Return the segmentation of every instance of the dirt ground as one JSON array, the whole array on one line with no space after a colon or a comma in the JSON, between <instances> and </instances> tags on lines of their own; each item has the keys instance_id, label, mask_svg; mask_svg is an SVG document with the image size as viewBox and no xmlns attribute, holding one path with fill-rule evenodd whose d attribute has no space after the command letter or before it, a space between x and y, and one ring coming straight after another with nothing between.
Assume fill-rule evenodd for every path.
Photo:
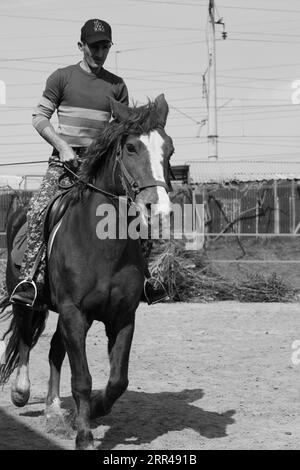
<instances>
[{"instance_id":1,"label":"dirt ground","mask_svg":"<svg viewBox=\"0 0 300 470\"><path fill-rule=\"evenodd\" d=\"M222 449L300 449L300 417L299 413L300 387L300 358L292 348L293 341L300 340L299 318L300 304L240 304L233 301L207 304L160 304L149 307L143 304L139 307L130 363L130 382L128 390L115 405L111 414L93 423L96 448L109 450ZM30 401L24 408L16 408L10 402L10 388L8 383L0 392L0 449L74 449L74 434L70 436L47 433L43 412L48 378L48 362L47 358L50 340L55 328L57 315L50 314L46 329L32 353L30 371L32 390ZM88 354L94 389L102 388L107 378L108 370L105 333L102 324L95 322L90 331L88 341ZM72 409L73 405L70 390L70 373L67 359L63 368L61 388L64 408ZM5 330L3 322L0 326L0 334Z\"/></svg>"}]
</instances>

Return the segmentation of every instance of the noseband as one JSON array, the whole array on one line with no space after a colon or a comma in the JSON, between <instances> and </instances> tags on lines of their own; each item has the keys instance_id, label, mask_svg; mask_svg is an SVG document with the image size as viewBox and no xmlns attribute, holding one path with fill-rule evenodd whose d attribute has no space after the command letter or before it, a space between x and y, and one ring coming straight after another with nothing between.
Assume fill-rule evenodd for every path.
<instances>
[{"instance_id":1,"label":"noseband","mask_svg":"<svg viewBox=\"0 0 300 470\"><path fill-rule=\"evenodd\" d=\"M113 170L113 181L115 181L115 174L117 165L119 165L121 172L120 177L122 185L125 191L128 198L133 202L138 194L145 189L160 186L164 188L168 194L169 190L169 186L165 181L157 180L153 178L148 178L144 180L139 182L135 179L132 176L127 169L123 161L122 145L119 142L117 149L115 162Z\"/></svg>"}]
</instances>

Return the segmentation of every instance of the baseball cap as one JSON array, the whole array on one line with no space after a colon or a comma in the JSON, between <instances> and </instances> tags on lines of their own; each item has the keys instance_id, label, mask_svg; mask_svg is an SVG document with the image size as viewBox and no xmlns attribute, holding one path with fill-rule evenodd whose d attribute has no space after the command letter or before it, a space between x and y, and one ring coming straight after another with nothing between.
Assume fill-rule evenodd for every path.
<instances>
[{"instance_id":1,"label":"baseball cap","mask_svg":"<svg viewBox=\"0 0 300 470\"><path fill-rule=\"evenodd\" d=\"M102 41L106 40L112 42L112 33L111 26L106 22L102 20L98 19L90 19L85 23L81 29L81 40L89 44L96 43L94 42Z\"/></svg>"}]
</instances>

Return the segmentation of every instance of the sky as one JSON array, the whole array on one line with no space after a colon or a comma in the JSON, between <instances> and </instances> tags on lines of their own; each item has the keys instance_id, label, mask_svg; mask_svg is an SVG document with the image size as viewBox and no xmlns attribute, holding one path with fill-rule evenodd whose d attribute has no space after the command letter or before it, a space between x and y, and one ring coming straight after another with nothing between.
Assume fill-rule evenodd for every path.
<instances>
[{"instance_id":1,"label":"sky","mask_svg":"<svg viewBox=\"0 0 300 470\"><path fill-rule=\"evenodd\" d=\"M166 130L173 139L175 148L172 164L181 164L191 161L208 161L207 131L207 106L203 85L203 75L207 83L208 52L207 48L208 0L100 0L0 0L0 175L44 175L47 163L23 163L30 162L47 161L52 149L37 133L31 123L31 115L42 94L46 79L55 69L81 61L81 54L77 47L81 27L88 18L101 18L112 25L114 44L104 67L122 77L128 86L130 99L142 104L164 92L170 108ZM298 0L218 0L216 4L216 20L223 19L228 36L225 41L222 37L223 26L216 24L216 52L219 161L253 160L258 161L299 161L300 149L300 94L296 94L300 87L300 5ZM3 104L3 86L6 90L6 100Z\"/></svg>"}]
</instances>

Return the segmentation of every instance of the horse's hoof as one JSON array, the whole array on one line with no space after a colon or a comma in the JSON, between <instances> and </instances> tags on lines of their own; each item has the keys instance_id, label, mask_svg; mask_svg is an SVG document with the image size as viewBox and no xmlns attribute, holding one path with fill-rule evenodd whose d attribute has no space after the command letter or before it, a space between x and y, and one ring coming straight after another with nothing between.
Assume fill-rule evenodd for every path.
<instances>
[{"instance_id":1,"label":"horse's hoof","mask_svg":"<svg viewBox=\"0 0 300 470\"><path fill-rule=\"evenodd\" d=\"M11 400L14 405L18 407L22 407L26 405L29 399L30 395L30 389L21 391L23 390L12 389L11 392Z\"/></svg>"},{"instance_id":2,"label":"horse's hoof","mask_svg":"<svg viewBox=\"0 0 300 470\"><path fill-rule=\"evenodd\" d=\"M93 444L88 444L88 446L84 447L76 447L76 450L87 450L92 451L90 450L94 451L97 450Z\"/></svg>"},{"instance_id":3,"label":"horse's hoof","mask_svg":"<svg viewBox=\"0 0 300 470\"><path fill-rule=\"evenodd\" d=\"M76 450L96 450L94 446L94 441L92 432L90 430L87 435L81 431L82 432L79 431L76 438Z\"/></svg>"}]
</instances>

